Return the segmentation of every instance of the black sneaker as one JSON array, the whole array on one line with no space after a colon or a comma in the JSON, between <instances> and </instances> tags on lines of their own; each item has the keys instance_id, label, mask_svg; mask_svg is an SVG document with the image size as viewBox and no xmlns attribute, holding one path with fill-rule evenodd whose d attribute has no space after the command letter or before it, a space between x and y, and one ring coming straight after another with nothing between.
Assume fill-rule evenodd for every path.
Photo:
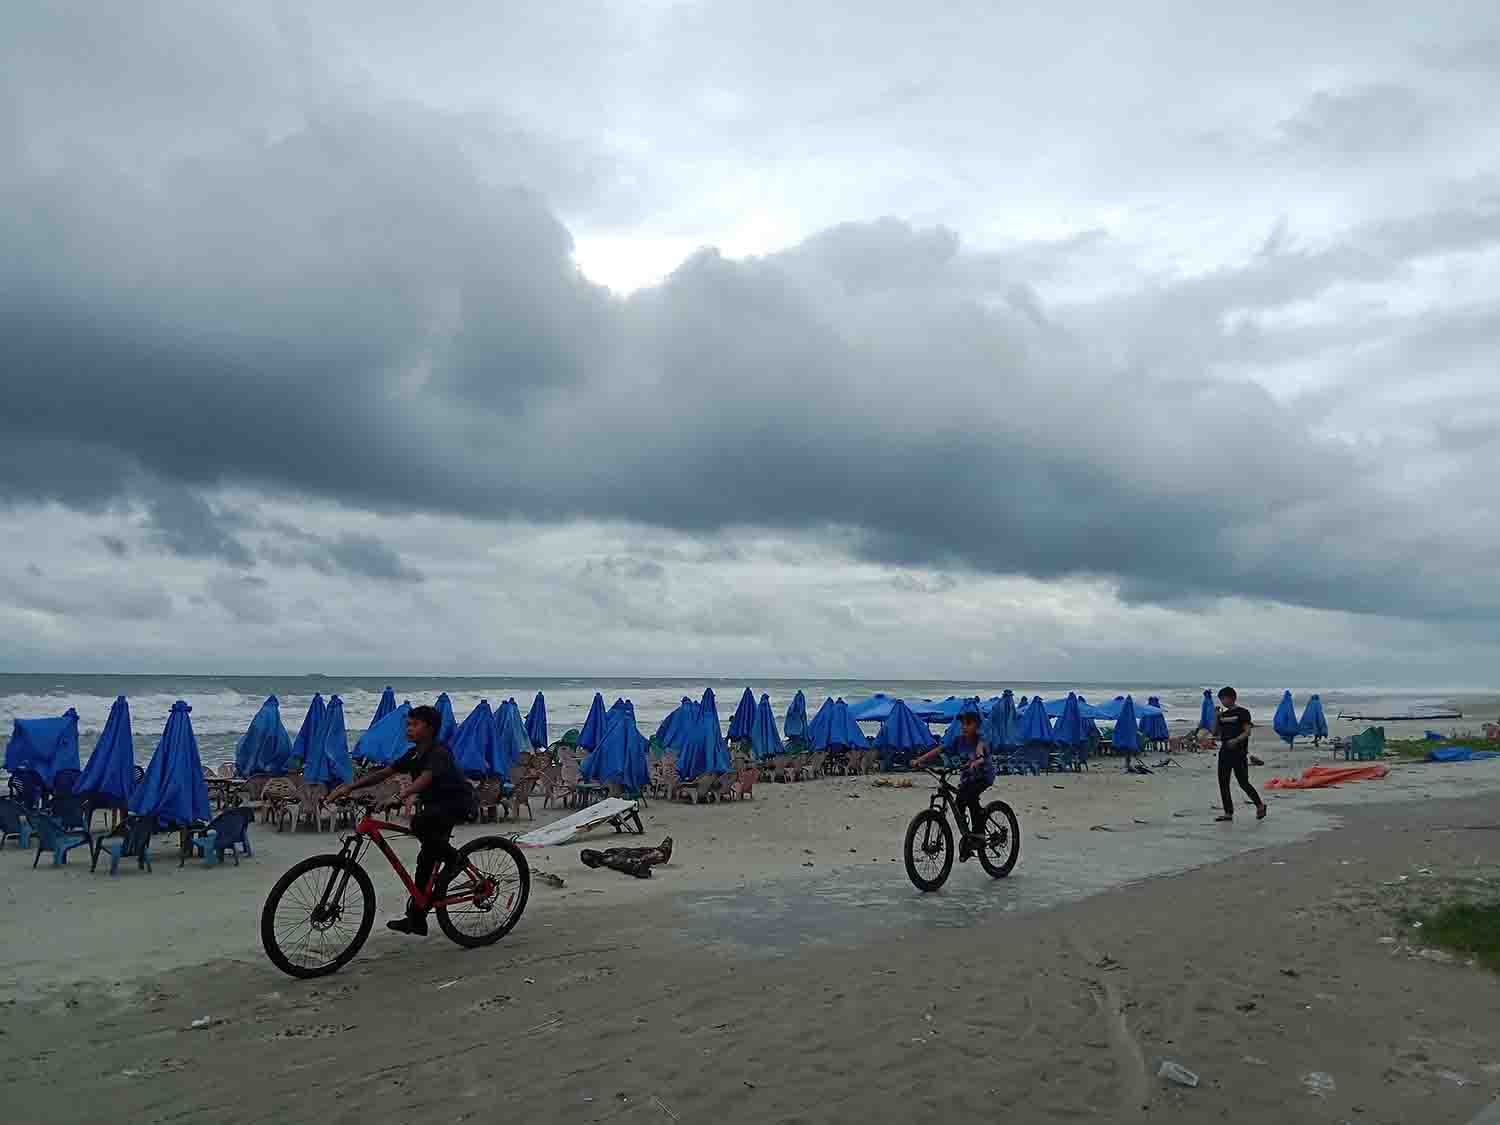
<instances>
[{"instance_id":1,"label":"black sneaker","mask_svg":"<svg viewBox=\"0 0 1500 1125\"><path fill-rule=\"evenodd\" d=\"M388 921L386 925L389 930L399 933L415 936L427 936L428 930L425 917L419 916L407 916L402 918Z\"/></svg>"}]
</instances>

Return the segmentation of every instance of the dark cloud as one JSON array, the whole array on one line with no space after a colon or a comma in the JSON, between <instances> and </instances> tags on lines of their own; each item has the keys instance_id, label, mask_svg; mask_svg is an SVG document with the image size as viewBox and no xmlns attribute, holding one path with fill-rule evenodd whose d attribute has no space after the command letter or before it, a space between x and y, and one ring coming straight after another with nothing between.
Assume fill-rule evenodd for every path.
<instances>
[{"instance_id":1,"label":"dark cloud","mask_svg":"<svg viewBox=\"0 0 1500 1125\"><path fill-rule=\"evenodd\" d=\"M203 587L207 597L225 611L235 623L251 625L271 625L277 621L278 615L273 601L267 592L268 584L266 580L255 575L222 570L208 579Z\"/></svg>"},{"instance_id":2,"label":"dark cloud","mask_svg":"<svg viewBox=\"0 0 1500 1125\"><path fill-rule=\"evenodd\" d=\"M152 487L146 503L146 524L153 538L171 553L184 558L221 560L234 567L250 568L254 561L253 554L234 532L247 525L248 520L243 514L231 508L213 505L200 494L188 488L178 486Z\"/></svg>"},{"instance_id":3,"label":"dark cloud","mask_svg":"<svg viewBox=\"0 0 1500 1125\"><path fill-rule=\"evenodd\" d=\"M1410 89L1392 84L1374 84L1351 89L1318 92L1295 114L1281 123L1280 134L1291 145L1348 159L1395 152L1410 154L1426 138L1431 125L1438 119L1440 108Z\"/></svg>"}]
</instances>

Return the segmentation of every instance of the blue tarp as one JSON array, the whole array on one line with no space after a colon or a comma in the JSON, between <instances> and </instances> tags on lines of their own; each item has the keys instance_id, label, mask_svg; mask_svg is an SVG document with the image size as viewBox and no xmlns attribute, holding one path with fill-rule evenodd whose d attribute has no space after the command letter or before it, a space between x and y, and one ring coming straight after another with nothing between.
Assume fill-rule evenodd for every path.
<instances>
[{"instance_id":1,"label":"blue tarp","mask_svg":"<svg viewBox=\"0 0 1500 1125\"><path fill-rule=\"evenodd\" d=\"M1054 740L1059 744L1067 746L1078 746L1087 742L1087 733L1082 714L1082 706L1076 694L1070 692L1064 703L1064 708L1053 729Z\"/></svg>"},{"instance_id":2,"label":"blue tarp","mask_svg":"<svg viewBox=\"0 0 1500 1125\"><path fill-rule=\"evenodd\" d=\"M629 790L639 790L649 783L648 741L637 729L632 706L613 709L614 715L599 744L580 764L580 778L598 784L618 784Z\"/></svg>"},{"instance_id":3,"label":"blue tarp","mask_svg":"<svg viewBox=\"0 0 1500 1125\"><path fill-rule=\"evenodd\" d=\"M785 753L785 748L777 729L774 714L767 695L763 694L756 708L747 737L751 744L752 753L755 759L764 760Z\"/></svg>"},{"instance_id":4,"label":"blue tarp","mask_svg":"<svg viewBox=\"0 0 1500 1125\"><path fill-rule=\"evenodd\" d=\"M1052 745L1055 740L1043 700L1039 696L1032 699L1020 718L1020 736L1023 744L1037 744Z\"/></svg>"},{"instance_id":5,"label":"blue tarp","mask_svg":"<svg viewBox=\"0 0 1500 1125\"><path fill-rule=\"evenodd\" d=\"M328 702L324 717L311 743L311 754L304 761L303 778L304 784L324 784L333 787L353 780L353 766L348 746L342 699L334 694Z\"/></svg>"},{"instance_id":6,"label":"blue tarp","mask_svg":"<svg viewBox=\"0 0 1500 1125\"><path fill-rule=\"evenodd\" d=\"M1300 732L1298 719L1296 714L1291 691L1287 690L1284 694L1273 719L1273 727L1277 735L1291 747Z\"/></svg>"},{"instance_id":7,"label":"blue tarp","mask_svg":"<svg viewBox=\"0 0 1500 1125\"><path fill-rule=\"evenodd\" d=\"M1464 746L1454 746L1430 751L1427 755L1427 760L1434 762L1455 762L1487 759L1496 757L1500 757L1500 752L1492 751L1477 751L1470 747Z\"/></svg>"},{"instance_id":8,"label":"blue tarp","mask_svg":"<svg viewBox=\"0 0 1500 1125\"><path fill-rule=\"evenodd\" d=\"M682 736L684 743L678 758L678 776L680 780L690 781L705 773L728 773L733 767L732 758L720 724L715 698L711 689L706 689L701 702L692 706L696 719L689 729L686 717L683 722L684 730Z\"/></svg>"},{"instance_id":9,"label":"blue tarp","mask_svg":"<svg viewBox=\"0 0 1500 1125\"><path fill-rule=\"evenodd\" d=\"M1206 730L1212 733L1216 728L1216 710L1211 689L1204 689L1200 709L1200 714L1196 729Z\"/></svg>"},{"instance_id":10,"label":"blue tarp","mask_svg":"<svg viewBox=\"0 0 1500 1125\"><path fill-rule=\"evenodd\" d=\"M495 714L486 700L482 699L458 727L449 748L460 769L470 778L493 776L508 778L508 770L502 773L495 767L501 756L498 749L498 733Z\"/></svg>"},{"instance_id":11,"label":"blue tarp","mask_svg":"<svg viewBox=\"0 0 1500 1125\"><path fill-rule=\"evenodd\" d=\"M804 692L799 688L788 708L784 720L782 729L785 738L790 739L797 738L806 739L807 735L808 718L806 708L806 698Z\"/></svg>"},{"instance_id":12,"label":"blue tarp","mask_svg":"<svg viewBox=\"0 0 1500 1125\"><path fill-rule=\"evenodd\" d=\"M290 757L304 763L309 760L312 744L325 715L326 705L320 693L315 693L293 743Z\"/></svg>"},{"instance_id":13,"label":"blue tarp","mask_svg":"<svg viewBox=\"0 0 1500 1125\"><path fill-rule=\"evenodd\" d=\"M495 724L499 757L491 763L498 776L509 779L511 769L520 764L524 755L530 752L533 748L517 703L513 700L507 700L495 713Z\"/></svg>"},{"instance_id":14,"label":"blue tarp","mask_svg":"<svg viewBox=\"0 0 1500 1125\"><path fill-rule=\"evenodd\" d=\"M1127 694L1121 702L1112 737L1112 745L1116 752L1124 752L1128 755L1140 751L1140 737L1137 725L1136 711L1133 698Z\"/></svg>"},{"instance_id":15,"label":"blue tarp","mask_svg":"<svg viewBox=\"0 0 1500 1125\"><path fill-rule=\"evenodd\" d=\"M735 712L731 719L728 731L728 739L732 741L748 738L755 712L756 702L751 690L747 686L740 699Z\"/></svg>"},{"instance_id":16,"label":"blue tarp","mask_svg":"<svg viewBox=\"0 0 1500 1125\"><path fill-rule=\"evenodd\" d=\"M62 770L78 770L80 766L78 731L78 713L70 707L63 715L49 718L14 720L12 736L5 752L4 765L7 770L29 769L38 773L49 790L53 786L56 774Z\"/></svg>"},{"instance_id":17,"label":"blue tarp","mask_svg":"<svg viewBox=\"0 0 1500 1125\"><path fill-rule=\"evenodd\" d=\"M866 699L847 704L852 717L857 721L883 722L890 716L897 698L878 692Z\"/></svg>"},{"instance_id":18,"label":"blue tarp","mask_svg":"<svg viewBox=\"0 0 1500 1125\"><path fill-rule=\"evenodd\" d=\"M396 709L397 705L394 692L391 686L387 685L384 689L370 724L372 727Z\"/></svg>"},{"instance_id":19,"label":"blue tarp","mask_svg":"<svg viewBox=\"0 0 1500 1125\"><path fill-rule=\"evenodd\" d=\"M369 728L356 743L353 756L379 766L389 765L404 754L412 746L406 735L406 721L412 705L408 702L403 702L396 709Z\"/></svg>"},{"instance_id":20,"label":"blue tarp","mask_svg":"<svg viewBox=\"0 0 1500 1125\"><path fill-rule=\"evenodd\" d=\"M602 739L606 731L606 711L602 695L596 692L584 724L580 730L577 741L578 748L587 751L593 750Z\"/></svg>"},{"instance_id":21,"label":"blue tarp","mask_svg":"<svg viewBox=\"0 0 1500 1125\"><path fill-rule=\"evenodd\" d=\"M280 716L278 698L272 694L265 701L252 720L237 746L235 763L237 776L248 777L255 773L282 775L286 773L288 761L292 754L292 742Z\"/></svg>"},{"instance_id":22,"label":"blue tarp","mask_svg":"<svg viewBox=\"0 0 1500 1125\"><path fill-rule=\"evenodd\" d=\"M1329 732L1320 695L1314 693L1310 697L1299 722L1299 734L1304 737L1319 739L1328 737Z\"/></svg>"},{"instance_id":23,"label":"blue tarp","mask_svg":"<svg viewBox=\"0 0 1500 1125\"><path fill-rule=\"evenodd\" d=\"M880 752L882 768L888 769L899 760L902 765L908 764L912 755L927 752L937 743L925 722L918 718L904 702L898 699L893 701L888 714L875 737L875 746Z\"/></svg>"},{"instance_id":24,"label":"blue tarp","mask_svg":"<svg viewBox=\"0 0 1500 1125\"><path fill-rule=\"evenodd\" d=\"M148 765L142 782L130 793L128 805L131 814L156 816L161 827L183 826L211 819L211 809L199 751L190 721L190 705L180 700L173 705L157 747Z\"/></svg>"},{"instance_id":25,"label":"blue tarp","mask_svg":"<svg viewBox=\"0 0 1500 1125\"><path fill-rule=\"evenodd\" d=\"M439 713L441 721L440 726L436 739L437 743L451 748L457 729L457 723L451 700L446 692L442 692L433 705Z\"/></svg>"},{"instance_id":26,"label":"blue tarp","mask_svg":"<svg viewBox=\"0 0 1500 1125\"><path fill-rule=\"evenodd\" d=\"M982 737L991 749L1013 749L1023 744L1013 693L1008 688L1003 693L999 700L991 709L982 728Z\"/></svg>"},{"instance_id":27,"label":"blue tarp","mask_svg":"<svg viewBox=\"0 0 1500 1125\"><path fill-rule=\"evenodd\" d=\"M74 792L106 797L118 802L126 801L135 783L135 760L130 715L125 696L121 695L114 702L103 730L83 772L74 787Z\"/></svg>"},{"instance_id":28,"label":"blue tarp","mask_svg":"<svg viewBox=\"0 0 1500 1125\"><path fill-rule=\"evenodd\" d=\"M546 705L543 693L538 691L525 718L525 726L529 742L534 749L545 749L549 744Z\"/></svg>"}]
</instances>

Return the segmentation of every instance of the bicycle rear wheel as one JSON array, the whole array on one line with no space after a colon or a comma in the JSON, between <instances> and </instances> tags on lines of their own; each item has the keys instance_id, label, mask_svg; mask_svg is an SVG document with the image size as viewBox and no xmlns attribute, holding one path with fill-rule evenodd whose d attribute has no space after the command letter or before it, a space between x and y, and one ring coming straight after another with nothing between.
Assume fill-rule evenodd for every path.
<instances>
[{"instance_id":1,"label":"bicycle rear wheel","mask_svg":"<svg viewBox=\"0 0 1500 1125\"><path fill-rule=\"evenodd\" d=\"M909 878L920 891L929 892L939 889L949 876L954 862L954 843L952 831L946 816L930 808L913 817L906 833L904 846L905 866Z\"/></svg>"},{"instance_id":2,"label":"bicycle rear wheel","mask_svg":"<svg viewBox=\"0 0 1500 1125\"><path fill-rule=\"evenodd\" d=\"M369 875L359 865L337 854L313 856L293 866L278 880L267 897L261 916L261 940L268 958L280 971L303 980L335 972L354 957L369 935L374 920L376 895Z\"/></svg>"},{"instance_id":3,"label":"bicycle rear wheel","mask_svg":"<svg viewBox=\"0 0 1500 1125\"><path fill-rule=\"evenodd\" d=\"M472 901L434 907L437 921L448 938L461 946L473 948L491 944L501 939L512 929L523 913L529 897L530 874L527 860L519 847L504 837L483 837L466 844L459 852L464 865L445 873L434 895L439 898L473 894ZM468 872L471 867L478 875L478 881Z\"/></svg>"},{"instance_id":4,"label":"bicycle rear wheel","mask_svg":"<svg viewBox=\"0 0 1500 1125\"><path fill-rule=\"evenodd\" d=\"M1020 834L1018 820L1009 805L1002 801L994 801L984 808L984 827L985 843L977 853L984 870L994 878L1001 878L1009 874L1019 858Z\"/></svg>"}]
</instances>

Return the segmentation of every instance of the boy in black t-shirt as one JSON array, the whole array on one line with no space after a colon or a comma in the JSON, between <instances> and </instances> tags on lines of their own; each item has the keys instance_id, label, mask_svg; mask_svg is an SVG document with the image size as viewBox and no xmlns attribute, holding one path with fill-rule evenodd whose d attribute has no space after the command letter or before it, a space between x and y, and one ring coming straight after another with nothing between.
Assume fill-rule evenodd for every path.
<instances>
[{"instance_id":1,"label":"boy in black t-shirt","mask_svg":"<svg viewBox=\"0 0 1500 1125\"><path fill-rule=\"evenodd\" d=\"M1249 710L1237 705L1237 694L1233 688L1226 686L1218 694L1220 705L1216 715L1215 731L1221 743L1218 759L1218 778L1224 813L1215 820L1221 822L1232 821L1234 814L1229 782L1232 774L1240 787L1251 799L1257 808L1257 820L1267 816L1266 806L1250 782L1248 772L1248 749L1253 723Z\"/></svg>"},{"instance_id":2,"label":"boy in black t-shirt","mask_svg":"<svg viewBox=\"0 0 1500 1125\"><path fill-rule=\"evenodd\" d=\"M442 719L435 708L421 705L408 712L406 736L414 746L390 766L372 771L356 781L333 790L327 798L332 803L358 790L380 784L395 774L405 774L412 779L401 788L400 800L416 795L420 805L411 822L411 830L421 843L414 878L415 885L425 893L436 867L456 861L458 854L448 842L454 827L467 820L472 789L447 747L435 741ZM405 917L387 922L389 930L423 937L427 934L426 911L412 906Z\"/></svg>"}]
</instances>

